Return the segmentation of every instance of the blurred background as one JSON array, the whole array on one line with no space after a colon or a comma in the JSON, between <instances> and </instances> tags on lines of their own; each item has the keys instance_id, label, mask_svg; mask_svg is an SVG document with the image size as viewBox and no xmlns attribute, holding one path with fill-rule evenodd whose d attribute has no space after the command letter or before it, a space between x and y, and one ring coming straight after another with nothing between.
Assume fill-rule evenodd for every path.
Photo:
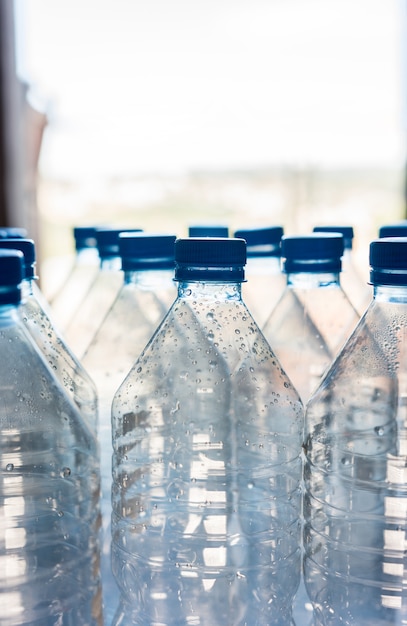
<instances>
[{"instance_id":1,"label":"blurred background","mask_svg":"<svg viewBox=\"0 0 407 626\"><path fill-rule=\"evenodd\" d=\"M208 222L227 224L231 231L252 226L283 225L286 234L308 233L317 224L352 224L355 230L354 250L361 265L367 264L368 242L376 236L380 225L407 217L405 184L407 100L406 61L406 4L401 0L155 0L2 0L0 7L0 217L3 225L25 227L36 241L42 289L50 296L74 253L72 226L107 223L186 235L190 224Z\"/></svg>"}]
</instances>

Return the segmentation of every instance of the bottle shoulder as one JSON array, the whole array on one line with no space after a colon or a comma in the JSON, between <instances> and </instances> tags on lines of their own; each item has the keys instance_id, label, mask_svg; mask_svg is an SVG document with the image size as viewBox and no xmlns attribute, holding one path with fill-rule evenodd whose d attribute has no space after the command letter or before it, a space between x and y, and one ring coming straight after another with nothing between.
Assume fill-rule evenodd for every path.
<instances>
[{"instance_id":1,"label":"bottle shoulder","mask_svg":"<svg viewBox=\"0 0 407 626\"><path fill-rule=\"evenodd\" d=\"M181 392L189 385L194 386L205 385L208 380L216 386L221 382L221 388L229 393L232 385L234 394L241 394L244 385L247 391L249 387L258 388L260 397L270 393L270 387L297 402L298 397L266 339L242 301L221 303L215 306L213 302L194 304L178 299L173 305L129 373L117 395L120 395L131 388L133 393L135 386L144 394L149 381L154 381L173 390L175 384Z\"/></svg>"}]
</instances>

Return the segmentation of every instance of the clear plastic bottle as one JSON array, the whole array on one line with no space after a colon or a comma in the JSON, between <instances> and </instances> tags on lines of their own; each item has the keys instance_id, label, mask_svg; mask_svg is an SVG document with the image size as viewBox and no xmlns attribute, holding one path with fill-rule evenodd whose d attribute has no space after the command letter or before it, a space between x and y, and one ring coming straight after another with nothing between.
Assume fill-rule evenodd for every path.
<instances>
[{"instance_id":1,"label":"clear plastic bottle","mask_svg":"<svg viewBox=\"0 0 407 626\"><path fill-rule=\"evenodd\" d=\"M263 328L264 334L305 404L321 379L322 375L354 328L360 317L340 285L341 258L344 250L343 236L338 233L314 233L309 235L285 236L281 240L282 249L283 269L286 274L287 286Z\"/></svg>"},{"instance_id":2,"label":"clear plastic bottle","mask_svg":"<svg viewBox=\"0 0 407 626\"><path fill-rule=\"evenodd\" d=\"M73 315L75 314L90 288L97 275L99 267L99 256L97 248L96 235L96 227L89 226L85 227L74 227L73 232L75 243L75 255L72 267L67 277L57 292L50 301L55 319L60 329L63 330L67 327Z\"/></svg>"},{"instance_id":3,"label":"clear plastic bottle","mask_svg":"<svg viewBox=\"0 0 407 626\"><path fill-rule=\"evenodd\" d=\"M247 244L247 258L246 275L247 281L242 286L242 296L258 325L263 326L280 297L286 285L286 280L281 268L281 250L280 243L284 232L282 226L270 226L272 227L242 229L235 231L234 236L245 240Z\"/></svg>"},{"instance_id":4,"label":"clear plastic bottle","mask_svg":"<svg viewBox=\"0 0 407 626\"><path fill-rule=\"evenodd\" d=\"M176 288L173 280L174 270L174 247L175 235L159 234L150 234L142 233L122 233L119 238L120 253L124 275L124 282L118 295L90 344L82 360L83 364L96 384L99 402L99 439L101 450L103 540L102 561L102 581L103 585L105 626L111 625L119 600L119 592L111 571L111 557L110 553L111 537L111 467L112 451L111 408L113 396L136 360L139 356L176 297Z\"/></svg>"},{"instance_id":5,"label":"clear plastic bottle","mask_svg":"<svg viewBox=\"0 0 407 626\"><path fill-rule=\"evenodd\" d=\"M342 234L344 238L344 252L342 258L341 285L355 308L361 316L364 313L371 300L371 292L368 283L368 275L364 278L356 265L353 250L354 230L352 226L346 225L341 226L315 226L313 232L337 232Z\"/></svg>"},{"instance_id":6,"label":"clear plastic bottle","mask_svg":"<svg viewBox=\"0 0 407 626\"><path fill-rule=\"evenodd\" d=\"M35 282L37 278L35 272L36 258L34 240L26 239L0 239L0 248L16 249L22 252L24 256L24 279L21 286L23 297L18 313L47 362L57 378L81 413L89 428L96 437L98 414L98 403L96 387L83 366L72 352L49 315L41 292Z\"/></svg>"},{"instance_id":7,"label":"clear plastic bottle","mask_svg":"<svg viewBox=\"0 0 407 626\"><path fill-rule=\"evenodd\" d=\"M57 380L34 342L19 313L21 295L19 285L23 278L23 255L19 250L0 249L0 385L1 389L0 422L0 620L2 626L101 626L103 622L101 609L100 580L98 566L98 538L94 523L94 511L98 508L97 491L99 472L95 439L78 410Z\"/></svg>"},{"instance_id":8,"label":"clear plastic bottle","mask_svg":"<svg viewBox=\"0 0 407 626\"><path fill-rule=\"evenodd\" d=\"M137 231L141 229L111 228L96 228L96 238L100 264L96 277L76 312L71 319L65 330L65 335L68 343L76 355L81 359L94 335L100 325L118 293L123 283L123 275L121 269L121 263L118 240L120 232Z\"/></svg>"},{"instance_id":9,"label":"clear plastic bottle","mask_svg":"<svg viewBox=\"0 0 407 626\"><path fill-rule=\"evenodd\" d=\"M114 397L112 409L113 442L112 537L112 564L122 595L114 626L156 626L218 625L285 626L292 625L291 604L300 580L300 516L301 446L303 426L303 407L296 393L241 298L241 282L244 278L245 243L242 239L178 238L175 245L177 299Z\"/></svg>"},{"instance_id":10,"label":"clear plastic bottle","mask_svg":"<svg viewBox=\"0 0 407 626\"><path fill-rule=\"evenodd\" d=\"M407 623L406 581L407 577L406 549L407 461L407 238L384 238L370 242L371 283L373 287L373 298L367 310L309 402L306 415L305 462L304 540L305 546L305 575L308 592L314 604L317 626L400 626Z\"/></svg>"}]
</instances>

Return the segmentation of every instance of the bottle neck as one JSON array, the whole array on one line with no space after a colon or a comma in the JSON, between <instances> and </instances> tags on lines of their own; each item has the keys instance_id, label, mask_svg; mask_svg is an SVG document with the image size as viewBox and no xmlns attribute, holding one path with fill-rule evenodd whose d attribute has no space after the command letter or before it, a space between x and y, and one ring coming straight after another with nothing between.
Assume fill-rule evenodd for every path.
<instances>
[{"instance_id":1,"label":"bottle neck","mask_svg":"<svg viewBox=\"0 0 407 626\"><path fill-rule=\"evenodd\" d=\"M121 257L119 256L115 256L113 257L104 257L100 259L100 269L104 271L117 271L121 270Z\"/></svg>"},{"instance_id":2,"label":"bottle neck","mask_svg":"<svg viewBox=\"0 0 407 626\"><path fill-rule=\"evenodd\" d=\"M173 286L173 281L174 269L156 269L154 270L133 270L124 272L124 284L135 284L141 288L150 289L157 289L161 287Z\"/></svg>"},{"instance_id":3,"label":"bottle neck","mask_svg":"<svg viewBox=\"0 0 407 626\"><path fill-rule=\"evenodd\" d=\"M0 329L15 325L19 321L17 312L20 303L16 304L0 304Z\"/></svg>"},{"instance_id":4,"label":"bottle neck","mask_svg":"<svg viewBox=\"0 0 407 626\"><path fill-rule=\"evenodd\" d=\"M178 298L184 300L189 300L194 301L198 298L201 299L212 300L220 303L241 301L241 281L225 282L197 281L178 281Z\"/></svg>"},{"instance_id":5,"label":"bottle neck","mask_svg":"<svg viewBox=\"0 0 407 626\"><path fill-rule=\"evenodd\" d=\"M34 281L32 278L26 278L22 281L21 286L21 293L22 299L23 301L30 297L34 295L33 291L33 287Z\"/></svg>"},{"instance_id":6,"label":"bottle neck","mask_svg":"<svg viewBox=\"0 0 407 626\"><path fill-rule=\"evenodd\" d=\"M340 272L292 272L287 274L287 286L300 289L309 289L340 286Z\"/></svg>"},{"instance_id":7,"label":"bottle neck","mask_svg":"<svg viewBox=\"0 0 407 626\"><path fill-rule=\"evenodd\" d=\"M270 256L266 257L256 256L249 257L248 255L246 269L246 274L252 273L273 274L282 274L281 265L281 257L277 256Z\"/></svg>"},{"instance_id":8,"label":"bottle neck","mask_svg":"<svg viewBox=\"0 0 407 626\"><path fill-rule=\"evenodd\" d=\"M407 285L373 285L373 297L376 302L383 302L403 304L407 304Z\"/></svg>"},{"instance_id":9,"label":"bottle neck","mask_svg":"<svg viewBox=\"0 0 407 626\"><path fill-rule=\"evenodd\" d=\"M79 248L76 252L76 265L99 265L99 256L98 252L96 248Z\"/></svg>"}]
</instances>

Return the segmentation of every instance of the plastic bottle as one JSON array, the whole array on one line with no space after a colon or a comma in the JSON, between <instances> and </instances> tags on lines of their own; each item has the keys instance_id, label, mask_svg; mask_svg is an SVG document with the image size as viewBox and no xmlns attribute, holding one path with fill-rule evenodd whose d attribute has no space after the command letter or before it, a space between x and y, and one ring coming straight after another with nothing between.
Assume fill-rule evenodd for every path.
<instances>
[{"instance_id":1,"label":"plastic bottle","mask_svg":"<svg viewBox=\"0 0 407 626\"><path fill-rule=\"evenodd\" d=\"M306 419L305 460L305 576L309 595L314 604L317 626L344 624L351 626L400 626L407 623L407 606L405 592L407 568L406 560L407 448L406 416L407 398L407 238L382 238L370 243L371 283L373 287L373 299L367 310L309 402Z\"/></svg>"},{"instance_id":2,"label":"plastic bottle","mask_svg":"<svg viewBox=\"0 0 407 626\"><path fill-rule=\"evenodd\" d=\"M301 435L303 428L303 410L301 402L241 298L241 282L244 278L245 242L240 239L177 239L175 247L177 299L114 397L112 409L113 442L112 537L113 569L121 591L121 604L115 619L114 626L159 626L276 625L291 625L291 603L300 579L300 527Z\"/></svg>"},{"instance_id":3,"label":"plastic bottle","mask_svg":"<svg viewBox=\"0 0 407 626\"><path fill-rule=\"evenodd\" d=\"M23 278L23 255L20 251L0 249L0 383L1 391L0 414L0 619L2 626L102 626L102 620L98 563L98 542L93 515L98 506L95 487L100 479L94 435L90 432L81 415L53 374L31 337L18 312L21 295L19 285Z\"/></svg>"},{"instance_id":4,"label":"plastic bottle","mask_svg":"<svg viewBox=\"0 0 407 626\"><path fill-rule=\"evenodd\" d=\"M355 263L353 249L354 231L353 226L315 226L313 232L337 232L342 234L344 238L344 252L342 260L341 284L345 292L360 315L364 313L371 299L371 292L368 283L368 275L365 279L361 274Z\"/></svg>"},{"instance_id":5,"label":"plastic bottle","mask_svg":"<svg viewBox=\"0 0 407 626\"><path fill-rule=\"evenodd\" d=\"M281 268L281 251L280 244L283 233L283 227L278 226L244 229L235 231L234 236L245 240L247 244L247 259L246 274L247 282L242 284L242 296L258 325L262 326L266 321L281 295L286 285L286 280Z\"/></svg>"},{"instance_id":6,"label":"plastic bottle","mask_svg":"<svg viewBox=\"0 0 407 626\"><path fill-rule=\"evenodd\" d=\"M121 269L121 263L118 240L120 232L137 231L141 229L117 228L96 228L96 238L100 264L96 277L89 289L79 308L73 316L65 330L66 339L76 355L81 359L94 335L100 325L118 293L123 283L123 275Z\"/></svg>"},{"instance_id":7,"label":"plastic bottle","mask_svg":"<svg viewBox=\"0 0 407 626\"><path fill-rule=\"evenodd\" d=\"M333 359L358 322L359 316L341 287L340 283L341 259L344 247L343 236L338 233L314 233L309 235L300 236L284 236L281 243L282 249L283 268L287 278L287 285L280 299L263 327L264 334L305 404Z\"/></svg>"},{"instance_id":8,"label":"plastic bottle","mask_svg":"<svg viewBox=\"0 0 407 626\"><path fill-rule=\"evenodd\" d=\"M102 579L103 585L105 626L111 625L119 599L119 592L111 571L111 556L110 552L111 538L111 469L112 449L111 408L113 397L115 393L176 297L176 288L173 280L174 270L174 247L175 235L136 233L122 233L119 237L119 245L124 275L124 282L118 295L90 344L82 360L83 364L96 383L99 401L99 438L101 449L102 496L102 511L104 535L102 557Z\"/></svg>"},{"instance_id":9,"label":"plastic bottle","mask_svg":"<svg viewBox=\"0 0 407 626\"><path fill-rule=\"evenodd\" d=\"M229 230L228 226L220 224L197 224L195 225L189 225L188 231L189 237L229 237Z\"/></svg>"},{"instance_id":10,"label":"plastic bottle","mask_svg":"<svg viewBox=\"0 0 407 626\"><path fill-rule=\"evenodd\" d=\"M67 327L73 315L75 314L90 288L97 275L99 267L99 256L97 248L96 235L96 227L89 226L85 227L74 227L73 232L75 243L75 255L72 267L67 277L57 292L50 301L54 315L60 329L63 330Z\"/></svg>"},{"instance_id":11,"label":"plastic bottle","mask_svg":"<svg viewBox=\"0 0 407 626\"><path fill-rule=\"evenodd\" d=\"M57 328L46 309L46 303L35 282L37 278L35 272L36 258L34 240L26 239L0 239L0 249L16 249L22 252L24 257L24 279L21 285L23 300L18 310L18 314L62 386L80 412L88 427L96 437L98 413L98 403L96 387L83 366L72 352Z\"/></svg>"}]
</instances>

